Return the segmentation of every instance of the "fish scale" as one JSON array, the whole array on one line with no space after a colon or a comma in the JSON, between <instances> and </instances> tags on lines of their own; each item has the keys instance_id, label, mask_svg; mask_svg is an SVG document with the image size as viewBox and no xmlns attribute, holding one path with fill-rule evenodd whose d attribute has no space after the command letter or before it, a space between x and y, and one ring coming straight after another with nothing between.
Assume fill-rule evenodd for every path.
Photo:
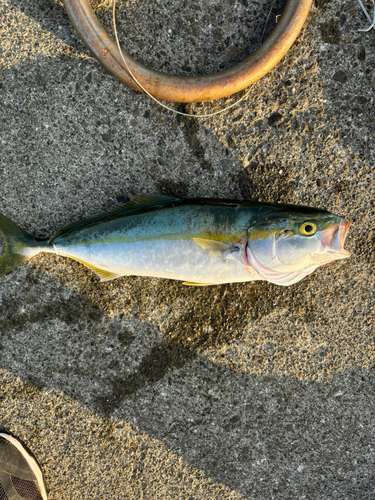
<instances>
[{"instance_id":1,"label":"fish scale","mask_svg":"<svg viewBox=\"0 0 375 500\"><path fill-rule=\"evenodd\" d=\"M166 278L210 284L249 281L255 278L238 260L225 258L203 249L195 242L194 238L206 239L231 243L240 242L245 233L245 226L249 219L248 209L241 207L235 211L231 206L221 205L193 205L185 204L178 206L167 202L165 207L143 213L131 213L116 220L106 221L92 227L78 229L51 241L56 254L72 258L95 268L117 276L136 275ZM109 275L103 279L112 279Z\"/></svg>"}]
</instances>

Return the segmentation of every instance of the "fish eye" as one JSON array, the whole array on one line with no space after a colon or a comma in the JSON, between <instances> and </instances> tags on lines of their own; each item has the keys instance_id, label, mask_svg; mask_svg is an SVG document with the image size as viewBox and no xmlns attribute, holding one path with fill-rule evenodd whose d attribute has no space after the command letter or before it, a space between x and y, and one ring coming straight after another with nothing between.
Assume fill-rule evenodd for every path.
<instances>
[{"instance_id":1,"label":"fish eye","mask_svg":"<svg viewBox=\"0 0 375 500\"><path fill-rule=\"evenodd\" d=\"M313 222L304 222L300 227L300 234L307 236L310 236L316 233L317 227L315 223Z\"/></svg>"}]
</instances>

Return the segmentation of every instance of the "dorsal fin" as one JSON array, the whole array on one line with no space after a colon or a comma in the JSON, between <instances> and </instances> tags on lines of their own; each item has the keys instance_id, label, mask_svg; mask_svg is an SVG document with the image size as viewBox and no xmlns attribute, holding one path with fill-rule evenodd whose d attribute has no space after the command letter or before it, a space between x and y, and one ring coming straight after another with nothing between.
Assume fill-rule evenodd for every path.
<instances>
[{"instance_id":1,"label":"dorsal fin","mask_svg":"<svg viewBox=\"0 0 375 500\"><path fill-rule=\"evenodd\" d=\"M155 194L143 194L135 197L120 208L124 209L127 208L132 208L142 206L166 203L179 200L178 198L167 196Z\"/></svg>"},{"instance_id":2,"label":"dorsal fin","mask_svg":"<svg viewBox=\"0 0 375 500\"><path fill-rule=\"evenodd\" d=\"M156 195L152 194L150 195L140 195L134 198L125 204L112 210L102 213L92 217L70 223L59 230L50 238L48 245L57 238L83 226L103 220L113 218L120 216L137 209L144 207L168 203L175 201L180 201L180 199L178 198L161 195Z\"/></svg>"}]
</instances>

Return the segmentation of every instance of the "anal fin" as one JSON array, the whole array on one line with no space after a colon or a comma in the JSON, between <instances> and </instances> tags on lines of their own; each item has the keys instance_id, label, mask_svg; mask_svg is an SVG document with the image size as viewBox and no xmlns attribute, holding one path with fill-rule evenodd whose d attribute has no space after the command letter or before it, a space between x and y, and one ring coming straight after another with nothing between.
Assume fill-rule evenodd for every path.
<instances>
[{"instance_id":1,"label":"anal fin","mask_svg":"<svg viewBox=\"0 0 375 500\"><path fill-rule=\"evenodd\" d=\"M117 274L106 270L104 270L99 268L91 265L83 261L79 261L87 267L94 271L100 278L100 281L103 282L109 281L119 277L121 276Z\"/></svg>"},{"instance_id":2,"label":"anal fin","mask_svg":"<svg viewBox=\"0 0 375 500\"><path fill-rule=\"evenodd\" d=\"M109 281L122 276L116 273L109 271L101 269L80 259L67 255L61 253L57 255L59 255L71 258L84 265L95 272L100 278L100 281L103 282Z\"/></svg>"},{"instance_id":3,"label":"anal fin","mask_svg":"<svg viewBox=\"0 0 375 500\"><path fill-rule=\"evenodd\" d=\"M91 267L92 270L97 274L98 274L101 279L99 280L102 282L110 281L121 276L117 274L107 271L102 270L97 268Z\"/></svg>"}]
</instances>

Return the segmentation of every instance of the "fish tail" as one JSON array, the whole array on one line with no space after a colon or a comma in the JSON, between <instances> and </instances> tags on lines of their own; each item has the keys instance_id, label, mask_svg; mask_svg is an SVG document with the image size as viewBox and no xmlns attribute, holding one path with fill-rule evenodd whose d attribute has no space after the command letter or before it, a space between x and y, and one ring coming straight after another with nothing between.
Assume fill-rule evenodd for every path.
<instances>
[{"instance_id":1,"label":"fish tail","mask_svg":"<svg viewBox=\"0 0 375 500\"><path fill-rule=\"evenodd\" d=\"M4 216L0 214L0 233L4 240L5 244L5 248L4 252L0 257L0 276L4 275L8 273L19 266L30 258L38 253L42 250L42 246L30 235Z\"/></svg>"}]
</instances>

